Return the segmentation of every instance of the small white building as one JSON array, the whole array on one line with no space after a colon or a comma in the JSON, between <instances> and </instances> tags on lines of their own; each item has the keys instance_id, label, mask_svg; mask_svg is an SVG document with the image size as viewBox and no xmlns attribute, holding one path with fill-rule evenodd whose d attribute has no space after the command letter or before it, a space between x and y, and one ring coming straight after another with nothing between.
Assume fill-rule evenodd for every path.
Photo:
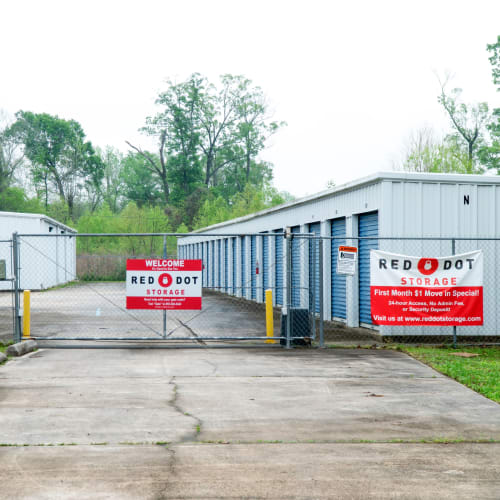
<instances>
[{"instance_id":1,"label":"small white building","mask_svg":"<svg viewBox=\"0 0 500 500\"><path fill-rule=\"evenodd\" d=\"M49 217L39 214L8 212L0 212L0 260L5 260L7 278L13 278L12 245L12 237L15 232L19 233L20 263L21 270L20 283L20 289L40 290L63 284L76 278L76 238L70 236L77 234L76 230ZM0 281L0 290L6 290L11 289L12 285L10 281ZM36 236L21 236L23 235L38 235Z\"/></svg>"},{"instance_id":2,"label":"small white building","mask_svg":"<svg viewBox=\"0 0 500 500\"><path fill-rule=\"evenodd\" d=\"M268 238L259 234L282 232L288 227L295 233L314 233L330 239L323 239L323 303L324 319L344 322L347 326L375 328L383 335L451 335L452 327L416 327L374 326L371 319L370 300L370 248L415 256L445 256L480 249L484 251L484 326L457 327L460 335L499 335L500 329L500 215L500 176L382 172L334 188L329 190L250 215L211 226L198 231L212 236L189 236L179 240L179 257L184 258L203 258L205 266L204 275L205 285L233 295L242 296L250 300L263 301L263 290L269 287L275 290L274 298L276 305L283 305L285 256L283 238ZM292 305L307 307L307 295L297 291L308 289L311 264L308 244L297 245L292 250L292 261L300 273L292 275ZM359 245L358 267L354 277L336 274L336 257L338 245ZM262 267L259 274L255 273L256 262ZM494 241L480 238L499 238ZM452 238L457 238L453 249ZM359 237L374 239L355 239Z\"/></svg>"}]
</instances>

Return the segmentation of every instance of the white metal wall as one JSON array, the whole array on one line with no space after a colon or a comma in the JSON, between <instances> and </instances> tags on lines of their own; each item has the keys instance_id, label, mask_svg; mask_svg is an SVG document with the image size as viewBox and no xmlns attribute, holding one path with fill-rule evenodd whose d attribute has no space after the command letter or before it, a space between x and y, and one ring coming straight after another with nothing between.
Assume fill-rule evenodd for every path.
<instances>
[{"instance_id":1,"label":"white metal wall","mask_svg":"<svg viewBox=\"0 0 500 500\"><path fill-rule=\"evenodd\" d=\"M49 237L32 237L20 238L20 257L22 269L20 287L24 289L39 290L62 284L75 279L76 275L76 239L65 236L58 237ZM11 239L14 232L21 234L69 234L71 229L51 219L40 215L3 212L0 216L0 239ZM0 259L6 259L9 278L11 277L10 255L6 256L2 254ZM11 282L0 282L0 290L11 289Z\"/></svg>"}]
</instances>

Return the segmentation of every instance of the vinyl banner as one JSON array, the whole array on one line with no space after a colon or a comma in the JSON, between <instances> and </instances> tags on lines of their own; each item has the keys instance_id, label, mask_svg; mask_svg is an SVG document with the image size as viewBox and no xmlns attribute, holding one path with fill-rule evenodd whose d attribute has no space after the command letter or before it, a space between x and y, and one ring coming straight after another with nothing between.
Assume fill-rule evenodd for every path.
<instances>
[{"instance_id":1,"label":"vinyl banner","mask_svg":"<svg viewBox=\"0 0 500 500\"><path fill-rule=\"evenodd\" d=\"M405 256L371 249L370 260L371 309L373 323L380 325L451 326L455 325L470 326L483 324L483 255L481 250L459 255L438 258Z\"/></svg>"}]
</instances>

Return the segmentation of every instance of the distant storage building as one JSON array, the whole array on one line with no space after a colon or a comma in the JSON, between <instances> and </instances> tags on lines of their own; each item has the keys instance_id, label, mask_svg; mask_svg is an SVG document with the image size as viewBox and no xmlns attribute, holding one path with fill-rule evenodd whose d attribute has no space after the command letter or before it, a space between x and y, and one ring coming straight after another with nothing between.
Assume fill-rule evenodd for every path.
<instances>
[{"instance_id":1,"label":"distant storage building","mask_svg":"<svg viewBox=\"0 0 500 500\"><path fill-rule=\"evenodd\" d=\"M257 301L263 301L265 288L273 288L275 305L282 305L284 301L285 246L283 237L269 238L258 234L284 232L287 227L294 233L314 233L328 238L323 240L323 319L343 322L348 326L378 329L382 335L451 335L452 327L416 327L376 326L372 324L370 305L370 249L374 248L414 256L445 256L482 248L484 252L484 326L458 327L459 335L496 335L500 328L500 286L500 262L497 257L500 246L500 177L471 175L406 173L380 173L310 196L250 215L211 226L198 231L210 236L192 235L179 240L179 257L184 258L202 258L204 262L204 284L226 293ZM308 245L297 239L292 245L292 306L307 307L308 295L300 291L308 289L310 279L319 275ZM348 276L336 274L338 245L351 245L360 248L356 275ZM316 293L315 311L319 311L319 293ZM416 238L407 241L400 238Z\"/></svg>"},{"instance_id":2,"label":"distant storage building","mask_svg":"<svg viewBox=\"0 0 500 500\"><path fill-rule=\"evenodd\" d=\"M62 284L75 279L76 273L76 238L64 237L52 237L48 238L38 237L20 237L20 246L21 277L20 284L20 289L40 290ZM76 234L76 230L44 215L36 214L8 212L0 212L0 260L6 260L7 278L12 278L13 274L10 241L14 232L21 234L61 235ZM0 281L0 290L11 289L11 283L7 281Z\"/></svg>"}]
</instances>

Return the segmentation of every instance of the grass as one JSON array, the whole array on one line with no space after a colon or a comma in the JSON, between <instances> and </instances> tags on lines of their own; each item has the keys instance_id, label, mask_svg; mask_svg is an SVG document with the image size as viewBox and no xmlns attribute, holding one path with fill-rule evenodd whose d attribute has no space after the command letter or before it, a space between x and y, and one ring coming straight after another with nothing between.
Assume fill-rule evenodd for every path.
<instances>
[{"instance_id":1,"label":"grass","mask_svg":"<svg viewBox=\"0 0 500 500\"><path fill-rule=\"evenodd\" d=\"M399 346L398 350L405 352L415 358L492 400L500 404L500 347L467 347L454 349L449 347L421 347ZM478 357L464 358L452 355L458 352L464 352L478 354Z\"/></svg>"}]
</instances>

